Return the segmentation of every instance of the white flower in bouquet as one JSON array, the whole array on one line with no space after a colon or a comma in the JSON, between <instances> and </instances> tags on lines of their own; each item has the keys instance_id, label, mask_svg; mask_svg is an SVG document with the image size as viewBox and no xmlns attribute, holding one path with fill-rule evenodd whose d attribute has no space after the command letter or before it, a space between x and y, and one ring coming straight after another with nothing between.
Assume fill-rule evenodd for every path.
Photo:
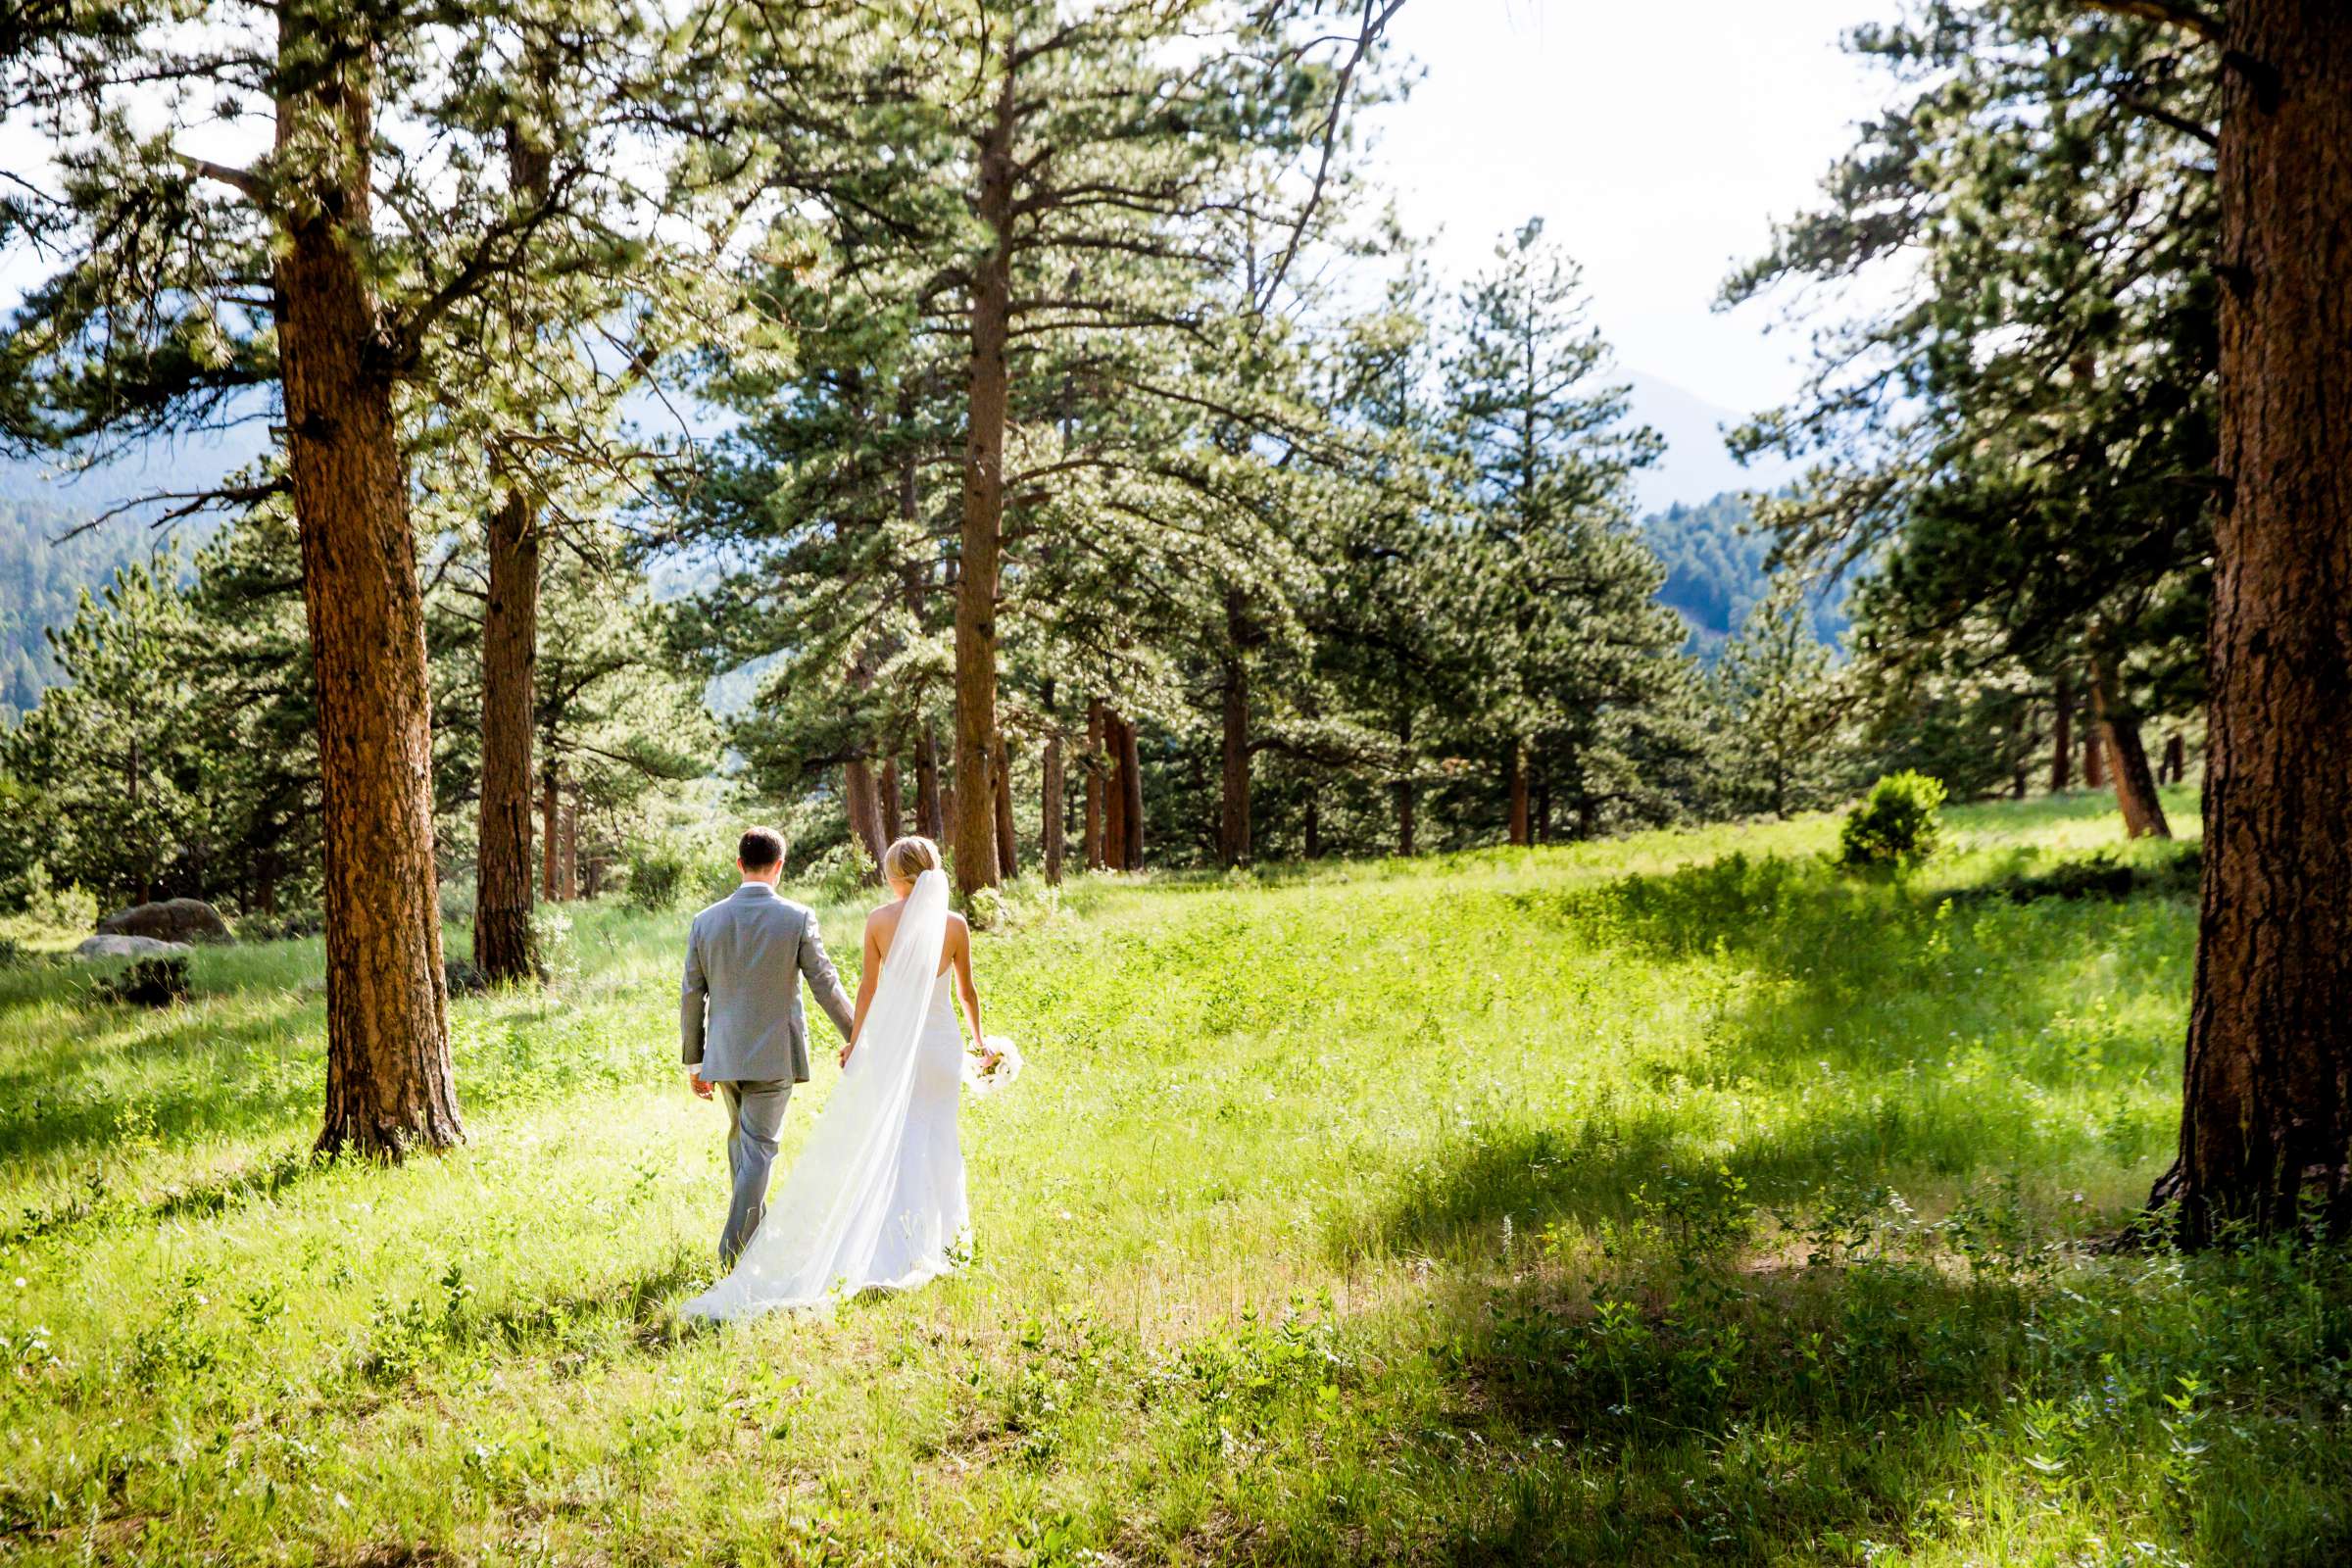
<instances>
[{"instance_id":1,"label":"white flower in bouquet","mask_svg":"<svg viewBox=\"0 0 2352 1568\"><path fill-rule=\"evenodd\" d=\"M986 1096L999 1091L1018 1076L1022 1066L1022 1056L1017 1047L1007 1036L992 1035L986 1037L978 1049L967 1048L963 1070L963 1083L976 1096Z\"/></svg>"}]
</instances>

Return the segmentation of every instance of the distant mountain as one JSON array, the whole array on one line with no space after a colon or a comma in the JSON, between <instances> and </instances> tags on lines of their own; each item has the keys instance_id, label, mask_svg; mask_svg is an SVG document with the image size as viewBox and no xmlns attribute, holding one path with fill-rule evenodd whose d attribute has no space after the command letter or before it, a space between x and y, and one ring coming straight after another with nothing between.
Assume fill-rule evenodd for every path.
<instances>
[{"instance_id":1,"label":"distant mountain","mask_svg":"<svg viewBox=\"0 0 2352 1568\"><path fill-rule=\"evenodd\" d=\"M44 632L72 621L82 590L100 588L124 564L164 550L172 534L192 542L209 536L218 519L194 516L166 531L150 526L157 508L137 509L92 527L81 527L114 508L154 493L202 489L258 456L267 433L255 426L169 443L156 443L133 459L80 475L63 475L41 461L0 459L0 723L13 722L57 676Z\"/></svg>"},{"instance_id":2,"label":"distant mountain","mask_svg":"<svg viewBox=\"0 0 2352 1568\"><path fill-rule=\"evenodd\" d=\"M163 549L167 541L136 522L119 518L75 534L88 514L66 511L43 501L0 498L0 723L10 723L30 708L58 675L44 632L72 621L82 592L109 582L119 567Z\"/></svg>"},{"instance_id":3,"label":"distant mountain","mask_svg":"<svg viewBox=\"0 0 2352 1568\"><path fill-rule=\"evenodd\" d=\"M1745 529L1752 513L1742 494L1722 493L1697 506L1676 504L1644 519L1643 534L1669 571L1658 597L1691 626L1693 650L1711 662L1724 641L1740 627L1767 590L1769 540ZM1850 624L1843 608L1848 583L1841 579L1815 596L1812 606L1813 631L1822 642L1836 644Z\"/></svg>"},{"instance_id":4,"label":"distant mountain","mask_svg":"<svg viewBox=\"0 0 2352 1568\"><path fill-rule=\"evenodd\" d=\"M1724 433L1746 421L1746 415L1710 403L1675 385L1639 371L1624 371L1623 378L1630 386L1630 416L1657 430L1667 441L1667 451L1658 466L1635 475L1638 508L1643 514L1662 512L1676 504L1695 506L1731 491L1776 489L1794 476L1794 466L1776 458L1761 458L1743 468L1725 448Z\"/></svg>"}]
</instances>

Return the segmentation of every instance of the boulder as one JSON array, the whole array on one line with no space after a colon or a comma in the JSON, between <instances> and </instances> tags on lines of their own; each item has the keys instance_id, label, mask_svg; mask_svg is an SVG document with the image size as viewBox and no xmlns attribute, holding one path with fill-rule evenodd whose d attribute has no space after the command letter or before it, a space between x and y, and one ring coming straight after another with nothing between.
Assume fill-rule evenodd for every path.
<instances>
[{"instance_id":1,"label":"boulder","mask_svg":"<svg viewBox=\"0 0 2352 1568\"><path fill-rule=\"evenodd\" d=\"M232 933L222 916L211 905L195 899L182 898L134 906L111 913L97 923L99 934L143 937L173 943L232 941Z\"/></svg>"},{"instance_id":2,"label":"boulder","mask_svg":"<svg viewBox=\"0 0 2352 1568\"><path fill-rule=\"evenodd\" d=\"M99 934L85 939L74 951L74 956L81 959L137 958L185 955L192 951L190 945L134 935Z\"/></svg>"}]
</instances>

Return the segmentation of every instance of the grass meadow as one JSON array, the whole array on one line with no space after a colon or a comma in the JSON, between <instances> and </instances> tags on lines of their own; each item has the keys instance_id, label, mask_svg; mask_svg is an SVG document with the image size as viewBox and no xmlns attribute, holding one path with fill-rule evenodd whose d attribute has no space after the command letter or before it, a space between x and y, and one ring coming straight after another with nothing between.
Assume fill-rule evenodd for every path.
<instances>
[{"instance_id":1,"label":"grass meadow","mask_svg":"<svg viewBox=\"0 0 2352 1568\"><path fill-rule=\"evenodd\" d=\"M1951 811L1955 849L1904 882L1855 880L1827 865L1835 820L1658 833L1607 843L1196 879L1084 880L1053 903L1029 888L976 955L991 1028L1022 1043L1024 1077L963 1116L977 1252L965 1274L913 1296L712 1331L675 1312L710 1278L723 1200L720 1111L691 1097L675 1064L675 972L684 915L576 906L567 973L546 992L462 999L452 1015L468 1148L390 1169L309 1160L322 1080L321 953L314 941L201 951L193 1001L160 1011L92 1000L84 968L37 956L0 972L0 1560L47 1563L958 1563L1364 1562L2336 1564L2352 1559L2352 1275L2343 1252L2115 1246L2172 1150L2196 908L2163 847L2125 847L2111 801L2074 798ZM2032 897L2098 852L2143 873L2129 897ZM832 1083L829 1054L787 1119L788 1160ZM833 950L855 966L857 909L826 906Z\"/></svg>"}]
</instances>

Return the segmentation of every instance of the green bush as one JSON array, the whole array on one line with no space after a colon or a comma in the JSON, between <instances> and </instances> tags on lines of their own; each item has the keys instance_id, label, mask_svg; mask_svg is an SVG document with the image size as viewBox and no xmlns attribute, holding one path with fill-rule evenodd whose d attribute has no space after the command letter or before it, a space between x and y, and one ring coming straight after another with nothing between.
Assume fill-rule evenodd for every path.
<instances>
[{"instance_id":1,"label":"green bush","mask_svg":"<svg viewBox=\"0 0 2352 1568\"><path fill-rule=\"evenodd\" d=\"M654 913L675 907L686 885L690 868L688 857L673 843L658 840L632 844L624 859L626 874L625 897L629 906Z\"/></svg>"},{"instance_id":2,"label":"green bush","mask_svg":"<svg viewBox=\"0 0 2352 1568\"><path fill-rule=\"evenodd\" d=\"M35 923L64 931L87 932L95 928L100 913L96 895L76 885L54 886L44 865L36 862L27 869L24 881L24 906L26 914Z\"/></svg>"},{"instance_id":3,"label":"green bush","mask_svg":"<svg viewBox=\"0 0 2352 1568\"><path fill-rule=\"evenodd\" d=\"M1943 833L1938 809L1946 797L1944 784L1933 777L1908 770L1881 777L1864 800L1847 816L1841 832L1841 861L1855 867L1907 867L1933 856Z\"/></svg>"}]
</instances>

